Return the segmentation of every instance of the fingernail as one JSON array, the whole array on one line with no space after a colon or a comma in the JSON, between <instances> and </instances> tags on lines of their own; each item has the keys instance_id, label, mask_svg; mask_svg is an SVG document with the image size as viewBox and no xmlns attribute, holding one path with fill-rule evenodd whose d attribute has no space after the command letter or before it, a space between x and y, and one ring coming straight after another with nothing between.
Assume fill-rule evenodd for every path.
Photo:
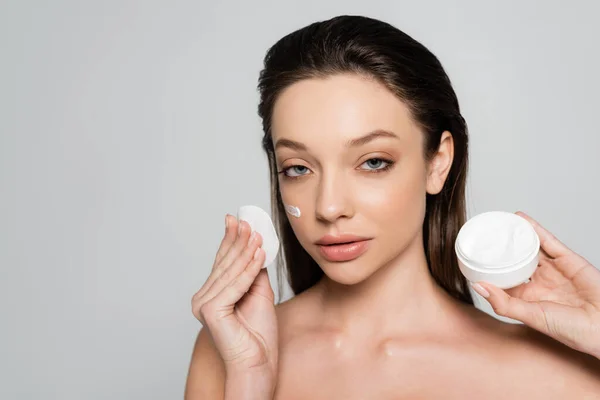
<instances>
[{"instance_id":1,"label":"fingernail","mask_svg":"<svg viewBox=\"0 0 600 400\"><path fill-rule=\"evenodd\" d=\"M257 248L254 254L253 258L256 259L257 259L261 249L260 247L258 248Z\"/></svg>"},{"instance_id":2,"label":"fingernail","mask_svg":"<svg viewBox=\"0 0 600 400\"><path fill-rule=\"evenodd\" d=\"M229 220L228 216L230 215L226 214L225 219L226 229L228 228L229 224Z\"/></svg>"},{"instance_id":3,"label":"fingernail","mask_svg":"<svg viewBox=\"0 0 600 400\"><path fill-rule=\"evenodd\" d=\"M254 242L256 239L256 231L253 231L251 234L250 239L250 243Z\"/></svg>"},{"instance_id":4,"label":"fingernail","mask_svg":"<svg viewBox=\"0 0 600 400\"><path fill-rule=\"evenodd\" d=\"M490 296L489 292L482 286L478 283L471 283L471 285L476 292L479 293L482 297L487 298Z\"/></svg>"}]
</instances>

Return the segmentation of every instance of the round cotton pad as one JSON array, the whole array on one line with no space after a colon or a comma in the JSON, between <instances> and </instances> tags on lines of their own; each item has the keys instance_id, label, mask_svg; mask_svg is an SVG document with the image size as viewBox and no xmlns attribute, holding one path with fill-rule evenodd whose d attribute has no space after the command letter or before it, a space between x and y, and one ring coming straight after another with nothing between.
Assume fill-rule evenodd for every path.
<instances>
[{"instance_id":1,"label":"round cotton pad","mask_svg":"<svg viewBox=\"0 0 600 400\"><path fill-rule=\"evenodd\" d=\"M276 258L279 248L280 243L274 226L269 214L259 207L251 205L239 207L237 215L238 220L243 220L247 222L253 230L259 233L262 237L262 246L266 256L263 268L271 264Z\"/></svg>"}]
</instances>

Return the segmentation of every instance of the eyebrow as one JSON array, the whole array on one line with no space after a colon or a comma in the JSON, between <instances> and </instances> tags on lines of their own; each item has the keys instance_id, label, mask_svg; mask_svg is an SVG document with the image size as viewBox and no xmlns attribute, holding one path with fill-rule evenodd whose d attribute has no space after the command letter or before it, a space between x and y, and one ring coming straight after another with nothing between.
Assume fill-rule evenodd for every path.
<instances>
[{"instance_id":1,"label":"eyebrow","mask_svg":"<svg viewBox=\"0 0 600 400\"><path fill-rule=\"evenodd\" d=\"M357 147L362 146L378 138L389 138L400 139L397 135L390 131L381 129L376 130L372 131L361 137L349 140L345 144L346 147ZM288 139L283 138L278 140L275 145L275 149L285 147L293 150L302 151L307 151L307 146L299 142Z\"/></svg>"}]
</instances>

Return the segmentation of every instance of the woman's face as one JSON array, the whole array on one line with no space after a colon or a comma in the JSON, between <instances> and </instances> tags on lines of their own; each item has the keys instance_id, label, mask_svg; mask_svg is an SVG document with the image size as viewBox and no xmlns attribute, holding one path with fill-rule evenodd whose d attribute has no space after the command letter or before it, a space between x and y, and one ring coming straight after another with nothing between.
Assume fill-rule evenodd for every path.
<instances>
[{"instance_id":1,"label":"woman's face","mask_svg":"<svg viewBox=\"0 0 600 400\"><path fill-rule=\"evenodd\" d=\"M367 278L378 269L399 257L410 245L421 241L426 202L426 193L437 193L441 188L452 161L452 136L445 132L439 154L427 165L423 155L423 134L412 119L406 106L383 85L358 75L344 74L321 79L307 79L294 84L281 93L274 106L272 129L281 194L284 204L296 207L300 210L300 218L287 214L291 226L302 246L315 260L330 279L345 284L355 284ZM356 243L340 246L330 246L317 243L329 234L333 240L352 240ZM339 237L351 234L365 240Z\"/></svg>"}]
</instances>

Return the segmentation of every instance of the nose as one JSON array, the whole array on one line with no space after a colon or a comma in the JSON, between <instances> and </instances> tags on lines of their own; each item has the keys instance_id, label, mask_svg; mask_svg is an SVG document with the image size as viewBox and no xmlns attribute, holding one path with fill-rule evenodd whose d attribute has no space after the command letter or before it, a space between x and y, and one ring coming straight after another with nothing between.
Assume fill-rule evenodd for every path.
<instances>
[{"instance_id":1,"label":"nose","mask_svg":"<svg viewBox=\"0 0 600 400\"><path fill-rule=\"evenodd\" d=\"M335 222L337 219L345 217L349 218L353 215L353 211L349 194L350 190L347 184L339 174L332 173L324 175L319 184L316 202L316 215L317 219L331 223Z\"/></svg>"}]
</instances>

